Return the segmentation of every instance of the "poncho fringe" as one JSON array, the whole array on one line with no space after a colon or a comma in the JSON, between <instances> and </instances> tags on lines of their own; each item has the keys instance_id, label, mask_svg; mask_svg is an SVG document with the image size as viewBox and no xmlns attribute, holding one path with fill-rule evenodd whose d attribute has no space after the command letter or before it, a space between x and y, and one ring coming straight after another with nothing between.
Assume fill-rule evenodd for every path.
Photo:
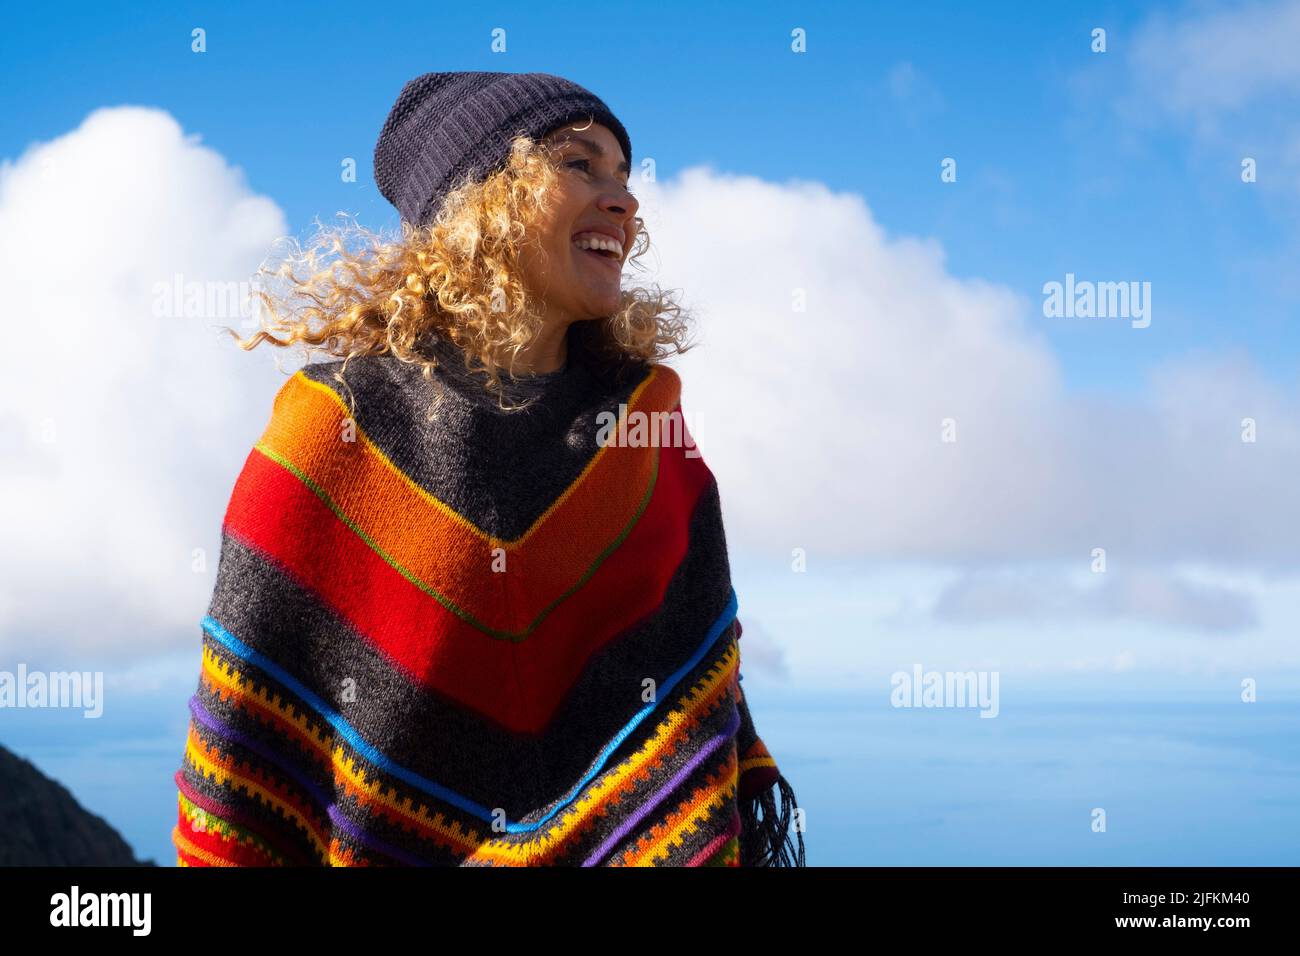
<instances>
[{"instance_id":1,"label":"poncho fringe","mask_svg":"<svg viewBox=\"0 0 1300 956\"><path fill-rule=\"evenodd\" d=\"M792 815L796 808L795 795L791 786L781 774L775 785L780 795L781 805L778 812L775 795L770 788L759 797L741 801L740 810L742 821L741 854L741 867L806 867L804 846L801 827L793 827L797 844L789 837L792 827Z\"/></svg>"}]
</instances>

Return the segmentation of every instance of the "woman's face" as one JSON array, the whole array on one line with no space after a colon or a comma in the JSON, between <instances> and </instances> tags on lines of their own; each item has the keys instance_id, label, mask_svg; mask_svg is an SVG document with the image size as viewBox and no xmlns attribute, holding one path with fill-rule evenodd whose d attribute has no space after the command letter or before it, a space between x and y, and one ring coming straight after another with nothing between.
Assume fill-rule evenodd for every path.
<instances>
[{"instance_id":1,"label":"woman's face","mask_svg":"<svg viewBox=\"0 0 1300 956\"><path fill-rule=\"evenodd\" d=\"M607 317L621 306L621 268L634 243L638 202L627 189L630 167L617 138L606 126L584 122L559 128L544 138L559 147L559 189L548 217L534 228L537 242L547 255L539 257L531 243L525 245L521 256L525 282L542 301L548 325L566 326L572 322Z\"/></svg>"}]
</instances>

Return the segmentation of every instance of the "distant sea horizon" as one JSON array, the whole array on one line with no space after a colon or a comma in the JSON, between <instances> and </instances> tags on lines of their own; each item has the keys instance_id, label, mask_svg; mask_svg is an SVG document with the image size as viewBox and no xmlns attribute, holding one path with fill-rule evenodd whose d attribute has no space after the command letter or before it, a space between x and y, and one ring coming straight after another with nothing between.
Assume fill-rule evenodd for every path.
<instances>
[{"instance_id":1,"label":"distant sea horizon","mask_svg":"<svg viewBox=\"0 0 1300 956\"><path fill-rule=\"evenodd\" d=\"M1031 696L1001 682L998 717L982 719L974 708L893 708L885 685L866 692L796 690L747 667L744 686L760 733L795 791L803 816L809 866L1286 866L1300 863L1300 694L1270 695L1263 680L1260 701L1245 704L1231 682L1128 676L1034 684ZM176 864L170 836L176 817L175 771L180 768L193 676L182 684L169 681L110 700L102 718L87 721L78 711L0 709L0 743L32 762L120 832L139 857L167 867ZM1093 829L1104 813L1105 832Z\"/></svg>"}]
</instances>

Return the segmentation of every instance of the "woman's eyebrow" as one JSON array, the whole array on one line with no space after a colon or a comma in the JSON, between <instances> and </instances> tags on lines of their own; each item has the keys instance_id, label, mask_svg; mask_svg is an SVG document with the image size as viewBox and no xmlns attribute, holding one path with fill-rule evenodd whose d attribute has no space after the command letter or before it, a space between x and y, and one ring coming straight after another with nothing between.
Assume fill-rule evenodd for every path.
<instances>
[{"instance_id":1,"label":"woman's eyebrow","mask_svg":"<svg viewBox=\"0 0 1300 956\"><path fill-rule=\"evenodd\" d=\"M581 146L587 152L598 158L604 158L606 154L604 147L599 143L586 137L580 136L570 136L563 141L567 144L572 143ZM617 171L630 174L630 164L625 160L617 166Z\"/></svg>"}]
</instances>

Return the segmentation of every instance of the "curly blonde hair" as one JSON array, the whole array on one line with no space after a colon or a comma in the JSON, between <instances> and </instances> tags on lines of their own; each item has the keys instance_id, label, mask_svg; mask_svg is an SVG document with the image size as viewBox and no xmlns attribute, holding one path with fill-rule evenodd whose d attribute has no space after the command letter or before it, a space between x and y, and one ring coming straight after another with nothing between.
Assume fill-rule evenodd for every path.
<instances>
[{"instance_id":1,"label":"curly blonde hair","mask_svg":"<svg viewBox=\"0 0 1300 956\"><path fill-rule=\"evenodd\" d=\"M502 369L514 376L515 360L543 326L539 304L521 280L520 255L523 244L537 239L530 226L547 215L560 174L556 147L521 135L514 140L506 165L479 182L468 177L449 193L433 223L420 228L402 220L400 237L390 240L355 223L319 230L305 251L291 238L292 253L273 271L264 262L255 276L256 297L260 302L261 328L246 339L227 327L241 348L249 351L264 341L286 348L300 342L304 349L343 358L343 366L332 376L351 392L343 378L349 360L362 355L388 354L423 367L423 376L432 384L437 358L419 344L428 332L452 342L466 354L466 371L487 373L486 390L500 394ZM609 317L574 323L567 342L601 379L612 384L622 381L629 370L695 347L684 342L688 317L682 307L657 287L623 289L619 309ZM636 261L649 250L649 236L640 217L635 217L636 237L628 262L642 268ZM436 417L442 393L435 385L430 417ZM498 406L511 412L528 406L507 406L498 394Z\"/></svg>"}]
</instances>

